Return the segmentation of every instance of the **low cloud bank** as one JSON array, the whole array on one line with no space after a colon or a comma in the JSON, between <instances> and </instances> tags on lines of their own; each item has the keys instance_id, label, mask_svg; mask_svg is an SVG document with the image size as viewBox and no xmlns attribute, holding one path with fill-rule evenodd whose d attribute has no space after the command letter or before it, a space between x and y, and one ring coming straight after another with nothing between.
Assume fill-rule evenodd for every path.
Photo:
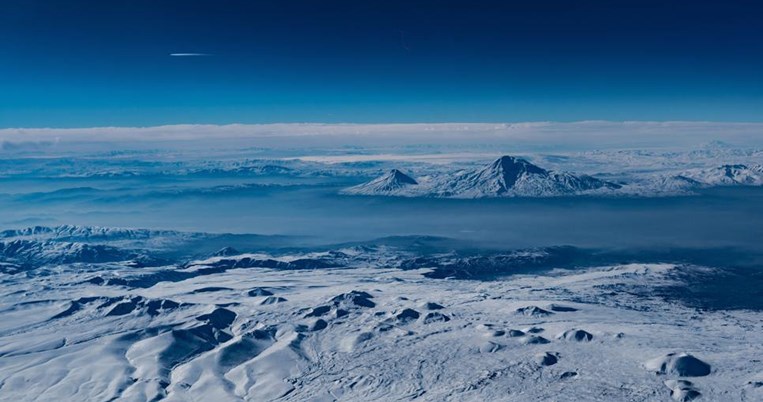
<instances>
[{"instance_id":1,"label":"low cloud bank","mask_svg":"<svg viewBox=\"0 0 763 402\"><path fill-rule=\"evenodd\" d=\"M763 146L763 123L673 122L636 122L583 121L569 123L539 122L495 124L491 123L391 124L337 124L197 125L178 125L147 127L109 127L70 129L44 128L18 128L0 129L0 143L15 144L51 144L66 148L99 144L106 147L110 144L116 149L147 146L188 147L204 146L228 147L251 146L273 148L358 146L365 147L418 146L428 144L476 149L497 146L528 150L556 151L625 148L687 148L714 141L721 141L736 146ZM2 148L7 151L14 146Z\"/></svg>"}]
</instances>

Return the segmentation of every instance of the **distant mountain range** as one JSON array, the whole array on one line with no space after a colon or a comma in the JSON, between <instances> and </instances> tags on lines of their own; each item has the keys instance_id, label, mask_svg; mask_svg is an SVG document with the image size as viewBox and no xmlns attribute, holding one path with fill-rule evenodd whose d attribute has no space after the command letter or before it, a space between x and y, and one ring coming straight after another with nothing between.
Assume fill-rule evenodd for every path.
<instances>
[{"instance_id":1,"label":"distant mountain range","mask_svg":"<svg viewBox=\"0 0 763 402\"><path fill-rule=\"evenodd\" d=\"M759 165L748 166L739 164L733 165L723 165L715 168L687 170L678 174L666 175L657 175L631 183L623 187L621 193L625 194L645 196L674 195L681 195L692 194L697 190L704 188L728 186L763 186L763 166Z\"/></svg>"},{"instance_id":2,"label":"distant mountain range","mask_svg":"<svg viewBox=\"0 0 763 402\"><path fill-rule=\"evenodd\" d=\"M741 164L735 164L733 165L724 165L716 168L696 170L685 172L684 176L702 183L706 185L716 186L727 185L750 185L754 186L763 185L763 166L759 165L749 166Z\"/></svg>"},{"instance_id":3,"label":"distant mountain range","mask_svg":"<svg viewBox=\"0 0 763 402\"><path fill-rule=\"evenodd\" d=\"M551 197L577 195L636 195L643 196L687 194L701 188L734 185L763 185L763 165L724 165L716 168L688 170L679 174L656 175L631 182L612 182L586 175L569 172L547 170L518 157L503 156L479 169L458 171L454 173L423 177L417 180L395 168L372 181L342 190L342 194L361 195L415 197L454 198L527 197Z\"/></svg>"},{"instance_id":4,"label":"distant mountain range","mask_svg":"<svg viewBox=\"0 0 763 402\"><path fill-rule=\"evenodd\" d=\"M620 188L619 184L609 182L586 175L578 175L567 172L557 172L546 170L523 159L510 156L503 156L486 166L475 170L458 172L437 177L429 177L424 180L418 181L395 169L372 181L343 190L345 194L366 195L416 196L460 198L511 197L546 197L577 194L590 192L614 190Z\"/></svg>"}]
</instances>

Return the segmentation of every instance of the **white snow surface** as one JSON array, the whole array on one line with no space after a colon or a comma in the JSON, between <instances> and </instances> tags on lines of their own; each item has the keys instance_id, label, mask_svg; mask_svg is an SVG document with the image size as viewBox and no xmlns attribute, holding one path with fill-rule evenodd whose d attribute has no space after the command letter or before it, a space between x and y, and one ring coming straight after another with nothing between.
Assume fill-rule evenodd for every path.
<instances>
[{"instance_id":1,"label":"white snow surface","mask_svg":"<svg viewBox=\"0 0 763 402\"><path fill-rule=\"evenodd\" d=\"M636 296L628 288L671 284L676 265L662 264L609 266L580 270L556 270L544 275L518 275L497 281L437 280L422 277L423 270L404 271L370 263L365 268L312 270L234 269L140 289L87 283L94 271L62 266L52 268L49 275L3 274L0 281L0 400L17 401L133 401L272 400L295 401L369 400L482 401L668 401L699 393L702 401L759 401L763 397L761 356L763 352L763 321L760 311L701 311L648 296ZM688 354L710 366L710 373L687 381L676 375L681 366L674 359ZM119 270L124 276L141 271L137 267L104 265L101 269ZM195 270L221 260L217 257L190 264ZM662 360L667 364L664 374L658 374Z\"/></svg>"}]
</instances>

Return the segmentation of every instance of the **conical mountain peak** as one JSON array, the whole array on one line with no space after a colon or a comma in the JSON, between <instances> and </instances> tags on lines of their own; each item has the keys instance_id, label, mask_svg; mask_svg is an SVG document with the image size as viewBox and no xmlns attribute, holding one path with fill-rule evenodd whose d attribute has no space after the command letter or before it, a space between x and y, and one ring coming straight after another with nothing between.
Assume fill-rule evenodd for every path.
<instances>
[{"instance_id":1,"label":"conical mountain peak","mask_svg":"<svg viewBox=\"0 0 763 402\"><path fill-rule=\"evenodd\" d=\"M414 184L412 185L419 184L413 178L409 176L397 169L391 169L385 177L392 183L407 184Z\"/></svg>"},{"instance_id":2,"label":"conical mountain peak","mask_svg":"<svg viewBox=\"0 0 763 402\"><path fill-rule=\"evenodd\" d=\"M513 176L523 173L538 174L545 174L549 172L531 163L524 159L506 155L495 160L489 167L489 169Z\"/></svg>"},{"instance_id":3,"label":"conical mountain peak","mask_svg":"<svg viewBox=\"0 0 763 402\"><path fill-rule=\"evenodd\" d=\"M369 182L358 185L345 190L344 192L350 194L375 195L392 195L396 194L403 189L410 186L414 186L419 183L408 175L397 169L392 169L383 175Z\"/></svg>"},{"instance_id":4,"label":"conical mountain peak","mask_svg":"<svg viewBox=\"0 0 763 402\"><path fill-rule=\"evenodd\" d=\"M478 172L478 181L490 181L492 185L498 187L494 190L499 193L505 192L514 186L514 185L521 177L531 175L548 175L548 171L533 164L524 159L508 156L502 156L489 165Z\"/></svg>"}]
</instances>

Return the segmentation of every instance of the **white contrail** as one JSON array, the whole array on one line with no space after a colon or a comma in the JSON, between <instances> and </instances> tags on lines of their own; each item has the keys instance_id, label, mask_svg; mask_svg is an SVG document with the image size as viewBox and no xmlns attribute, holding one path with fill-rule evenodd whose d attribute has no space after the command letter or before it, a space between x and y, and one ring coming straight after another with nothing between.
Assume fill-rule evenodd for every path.
<instances>
[{"instance_id":1,"label":"white contrail","mask_svg":"<svg viewBox=\"0 0 763 402\"><path fill-rule=\"evenodd\" d=\"M202 53L170 53L169 56L174 57L198 57L211 56L210 54Z\"/></svg>"}]
</instances>

